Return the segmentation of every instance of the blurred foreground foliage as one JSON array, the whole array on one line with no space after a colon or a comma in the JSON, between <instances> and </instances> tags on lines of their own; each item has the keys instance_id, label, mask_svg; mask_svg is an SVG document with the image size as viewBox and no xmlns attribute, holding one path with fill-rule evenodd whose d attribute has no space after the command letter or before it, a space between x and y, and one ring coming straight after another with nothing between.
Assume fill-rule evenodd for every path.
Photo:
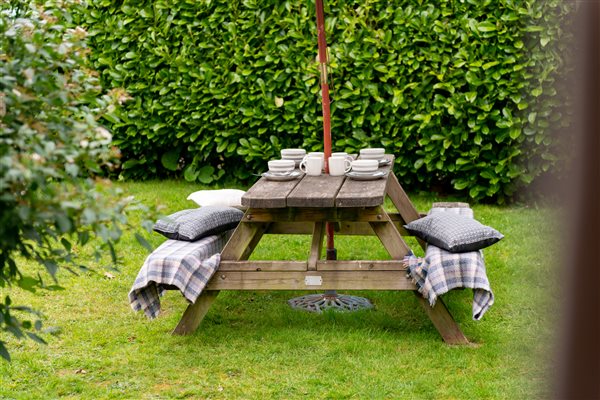
<instances>
[{"instance_id":1,"label":"blurred foreground foliage","mask_svg":"<svg viewBox=\"0 0 600 400\"><path fill-rule=\"evenodd\" d=\"M63 2L46 2L13 1L0 3L0 289L0 333L8 332L19 338L28 337L39 342L44 340L38 335L42 327L39 312L28 307L13 305L7 293L9 286L31 291L61 289L55 277L60 266L75 272L88 269L90 261L76 256L89 241L94 241L96 260L110 254L111 265L119 264L115 246L124 229L134 228L128 223L127 211L145 209L141 204L112 188L109 181L98 177L115 168L119 161L119 151L111 145L112 135L98 121L114 113L124 95L117 90L104 95L96 73L86 67L89 50L86 45L86 32L81 28L69 28L72 22ZM23 272L22 261L33 261L44 267L38 272ZM10 359L5 343L0 336L0 356ZM140 234L136 233L142 243L148 245Z\"/></svg>"}]
</instances>

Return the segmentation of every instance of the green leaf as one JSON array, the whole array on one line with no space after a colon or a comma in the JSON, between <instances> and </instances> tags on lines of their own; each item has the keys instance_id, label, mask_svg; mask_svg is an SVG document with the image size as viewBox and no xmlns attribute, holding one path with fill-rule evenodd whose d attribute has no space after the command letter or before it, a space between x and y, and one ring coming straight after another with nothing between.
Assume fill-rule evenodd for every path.
<instances>
[{"instance_id":1,"label":"green leaf","mask_svg":"<svg viewBox=\"0 0 600 400\"><path fill-rule=\"evenodd\" d=\"M485 190L483 187L479 186L473 186L469 191L469 196L474 199L478 198L479 193Z\"/></svg>"},{"instance_id":2,"label":"green leaf","mask_svg":"<svg viewBox=\"0 0 600 400\"><path fill-rule=\"evenodd\" d=\"M530 124L534 124L537 116L537 113L535 112L530 112L528 116L528 121Z\"/></svg>"},{"instance_id":3,"label":"green leaf","mask_svg":"<svg viewBox=\"0 0 600 400\"><path fill-rule=\"evenodd\" d=\"M465 180L456 180L453 185L456 190L463 190L469 186L470 182Z\"/></svg>"},{"instance_id":4,"label":"green leaf","mask_svg":"<svg viewBox=\"0 0 600 400\"><path fill-rule=\"evenodd\" d=\"M48 344L42 338L34 333L30 332L26 332L26 335L32 340L40 344Z\"/></svg>"},{"instance_id":5,"label":"green leaf","mask_svg":"<svg viewBox=\"0 0 600 400\"><path fill-rule=\"evenodd\" d=\"M63 237L63 238L60 239L60 241L63 245L63 246L67 252L71 252L72 246L70 242L70 241Z\"/></svg>"},{"instance_id":6,"label":"green leaf","mask_svg":"<svg viewBox=\"0 0 600 400\"><path fill-rule=\"evenodd\" d=\"M124 169L124 170L132 168L138 165L139 163L140 162L136 159L129 159L122 164L122 169Z\"/></svg>"},{"instance_id":7,"label":"green leaf","mask_svg":"<svg viewBox=\"0 0 600 400\"><path fill-rule=\"evenodd\" d=\"M40 282L36 279L31 277L23 276L22 278L17 281L17 285L22 289L33 293L36 292L36 286L39 286Z\"/></svg>"},{"instance_id":8,"label":"green leaf","mask_svg":"<svg viewBox=\"0 0 600 400\"><path fill-rule=\"evenodd\" d=\"M172 171L176 171L178 168L179 157L180 157L179 149L175 149L170 151L163 154L161 158L161 162L163 166L167 169Z\"/></svg>"},{"instance_id":9,"label":"green leaf","mask_svg":"<svg viewBox=\"0 0 600 400\"><path fill-rule=\"evenodd\" d=\"M477 25L477 30L480 32L489 32L496 31L497 29L496 24L488 21L485 21L478 24Z\"/></svg>"},{"instance_id":10,"label":"green leaf","mask_svg":"<svg viewBox=\"0 0 600 400\"><path fill-rule=\"evenodd\" d=\"M520 136L521 132L521 131L518 127L514 127L509 130L509 135L511 139L515 140Z\"/></svg>"},{"instance_id":11,"label":"green leaf","mask_svg":"<svg viewBox=\"0 0 600 400\"><path fill-rule=\"evenodd\" d=\"M214 179L213 180L214 167L207 165L208 166L204 166L198 170L198 180L203 183L206 184L210 184Z\"/></svg>"},{"instance_id":12,"label":"green leaf","mask_svg":"<svg viewBox=\"0 0 600 400\"><path fill-rule=\"evenodd\" d=\"M143 246L148 252L152 252L154 250L152 246L150 244L140 233L136 232L134 235L139 244Z\"/></svg>"},{"instance_id":13,"label":"green leaf","mask_svg":"<svg viewBox=\"0 0 600 400\"><path fill-rule=\"evenodd\" d=\"M10 354L9 353L5 345L6 342L2 341L0 341L0 356L5 359L5 360L10 362L11 360Z\"/></svg>"},{"instance_id":14,"label":"green leaf","mask_svg":"<svg viewBox=\"0 0 600 400\"><path fill-rule=\"evenodd\" d=\"M483 64L482 68L485 70L489 69L490 68L499 64L501 62L497 61L494 61L490 62Z\"/></svg>"},{"instance_id":15,"label":"green leaf","mask_svg":"<svg viewBox=\"0 0 600 400\"><path fill-rule=\"evenodd\" d=\"M189 165L184 171L184 179L189 182L195 182L199 174L198 170L197 172L194 165Z\"/></svg>"},{"instance_id":16,"label":"green leaf","mask_svg":"<svg viewBox=\"0 0 600 400\"><path fill-rule=\"evenodd\" d=\"M465 98L469 103L473 103L477 97L477 92L468 92L466 93L465 94Z\"/></svg>"}]
</instances>

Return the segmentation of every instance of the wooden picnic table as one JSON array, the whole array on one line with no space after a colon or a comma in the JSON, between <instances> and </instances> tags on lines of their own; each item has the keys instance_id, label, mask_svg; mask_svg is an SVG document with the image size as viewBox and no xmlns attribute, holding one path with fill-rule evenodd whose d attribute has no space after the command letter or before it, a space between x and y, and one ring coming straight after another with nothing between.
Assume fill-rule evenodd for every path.
<instances>
[{"instance_id":1,"label":"wooden picnic table","mask_svg":"<svg viewBox=\"0 0 600 400\"><path fill-rule=\"evenodd\" d=\"M433 309L418 292L401 261L411 251L402 237L410 234L401 226L421 217L391 170L394 159L393 155L385 155L392 163L379 169L388 172L387 178L370 181L359 181L340 176L302 176L296 180L280 182L262 178L253 185L242 198L242 205L248 207L243 218L222 252L220 266L197 301L188 307L173 334L189 334L194 332L221 290L409 290L415 293L424 309L445 342L452 344L469 343L440 298ZM376 235L390 255L392 260L321 260L326 221L333 223L337 235ZM264 234L312 234L312 239L307 261L264 261L248 260ZM397 213L389 213L382 206L387 195L397 209ZM425 249L425 243L419 241L420 245Z\"/></svg>"}]
</instances>

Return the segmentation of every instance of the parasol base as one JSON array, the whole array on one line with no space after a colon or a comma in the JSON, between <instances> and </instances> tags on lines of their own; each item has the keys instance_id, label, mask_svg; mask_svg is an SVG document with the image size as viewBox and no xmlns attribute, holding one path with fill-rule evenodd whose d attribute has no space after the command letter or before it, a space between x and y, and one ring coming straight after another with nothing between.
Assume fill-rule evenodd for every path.
<instances>
[{"instance_id":1,"label":"parasol base","mask_svg":"<svg viewBox=\"0 0 600 400\"><path fill-rule=\"evenodd\" d=\"M325 310L332 309L336 311L347 312L356 311L364 309L372 309L374 306L369 300L363 297L339 294L335 293L314 294L298 297L288 300L288 304L293 308L311 312L320 313Z\"/></svg>"}]
</instances>

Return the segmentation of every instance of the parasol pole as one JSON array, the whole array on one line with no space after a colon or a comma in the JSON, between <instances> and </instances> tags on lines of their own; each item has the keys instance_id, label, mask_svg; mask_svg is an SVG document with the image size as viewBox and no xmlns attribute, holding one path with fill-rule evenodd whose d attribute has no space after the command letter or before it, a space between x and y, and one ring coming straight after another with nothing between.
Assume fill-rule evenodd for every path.
<instances>
[{"instance_id":1,"label":"parasol pole","mask_svg":"<svg viewBox=\"0 0 600 400\"><path fill-rule=\"evenodd\" d=\"M331 155L331 130L329 89L327 71L327 48L324 15L323 0L316 0L316 10L318 37L318 51L320 70L320 79L322 99L323 126L325 162L326 172L328 172L328 159Z\"/></svg>"},{"instance_id":2,"label":"parasol pole","mask_svg":"<svg viewBox=\"0 0 600 400\"><path fill-rule=\"evenodd\" d=\"M323 0L316 0L316 11L318 38L318 54L320 70L320 78L322 101L323 127L325 167L325 172L328 173L328 160L332 153L331 144L331 130L330 107L329 87L328 83L327 66L328 59L327 52L327 46L325 28L324 7ZM336 259L336 253L334 243L334 232L333 225L328 222L326 224L327 241L326 252L328 261Z\"/></svg>"},{"instance_id":3,"label":"parasol pole","mask_svg":"<svg viewBox=\"0 0 600 400\"><path fill-rule=\"evenodd\" d=\"M325 26L323 0L316 0L316 6L317 25L318 33L318 53L320 72L320 78L322 101L325 167L325 172L329 173L328 160L331 155L331 131L330 108L329 88L327 76L327 46L325 32ZM321 312L326 309L333 309L343 311L355 311L361 309L369 309L374 307L369 300L362 297L339 294L334 290L328 290L323 294L315 294L307 295L291 299L287 302L294 308L314 312ZM327 237L326 256L327 260L336 260L337 256L334 244L334 233L333 224L326 222L326 229Z\"/></svg>"}]
</instances>

